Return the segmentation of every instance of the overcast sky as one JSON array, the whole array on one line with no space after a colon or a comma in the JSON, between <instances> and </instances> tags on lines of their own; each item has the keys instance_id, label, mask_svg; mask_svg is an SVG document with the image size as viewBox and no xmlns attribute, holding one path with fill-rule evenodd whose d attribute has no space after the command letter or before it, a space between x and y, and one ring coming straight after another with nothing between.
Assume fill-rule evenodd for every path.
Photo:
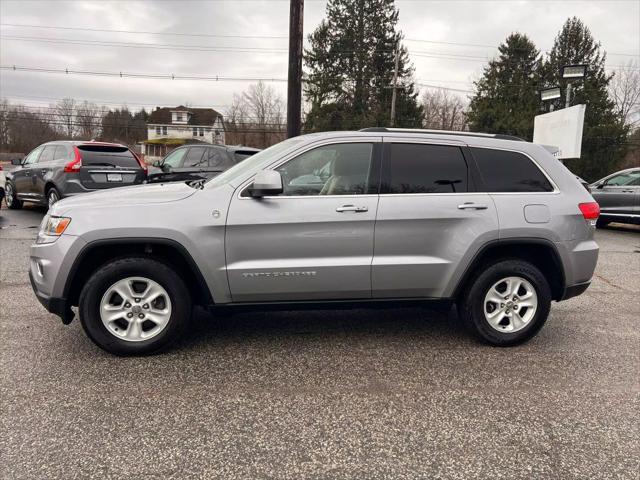
<instances>
[{"instance_id":1,"label":"overcast sky","mask_svg":"<svg viewBox=\"0 0 640 480\"><path fill-rule=\"evenodd\" d=\"M129 1L58 1L0 0L0 64L29 67L114 72L286 79L289 0ZM399 26L406 38L419 83L469 91L486 61L496 53L495 47L511 32L527 33L542 51L549 49L557 32L567 17L577 15L585 22L608 53L607 67L614 68L640 57L640 0L571 1L477 0L396 0L400 13ZM138 78L119 78L8 71L2 70L0 74L0 96L15 101L43 106L67 95L111 106L126 104L133 108L141 106L190 104L194 106L211 106L223 112L234 94L241 91L251 82L239 81L197 81ZM326 1L305 0L305 36L315 28L324 16ZM271 82L283 95L287 87L284 82ZM142 33L88 31L77 28L113 30ZM133 47L132 43L155 44L153 48ZM62 29L10 26L6 24L66 28ZM96 43L112 42L129 44L104 46ZM247 51L216 51L211 48L225 48ZM234 38L233 35L270 38ZM444 42L452 42L475 45L451 45ZM175 49L179 44L192 51ZM192 34L196 36L172 35L167 33Z\"/></svg>"}]
</instances>

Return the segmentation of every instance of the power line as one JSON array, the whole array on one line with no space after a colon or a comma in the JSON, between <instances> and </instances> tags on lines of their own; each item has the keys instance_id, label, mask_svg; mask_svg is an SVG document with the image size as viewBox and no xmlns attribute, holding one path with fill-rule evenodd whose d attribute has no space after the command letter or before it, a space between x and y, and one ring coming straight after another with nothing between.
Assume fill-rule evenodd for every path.
<instances>
[{"instance_id":1,"label":"power line","mask_svg":"<svg viewBox=\"0 0 640 480\"><path fill-rule=\"evenodd\" d=\"M125 72L116 72L98 71L48 68L32 67L13 65L0 65L0 70L29 72L92 76L131 78L160 79L171 80L188 80L211 81L217 82L224 81L249 81L256 82L260 81L269 82L286 82L287 78L269 78L247 77L233 77L217 75L213 76L189 75L160 74Z\"/></svg>"},{"instance_id":2,"label":"power line","mask_svg":"<svg viewBox=\"0 0 640 480\"><path fill-rule=\"evenodd\" d=\"M51 26L4 23L0 23L1 26L28 28L82 31L94 32L113 33L138 34L175 36L188 37L226 38L266 39L284 39L289 38L286 36L249 35L206 34L204 33L184 33L176 32L140 31L128 30L108 29L77 27Z\"/></svg>"}]
</instances>

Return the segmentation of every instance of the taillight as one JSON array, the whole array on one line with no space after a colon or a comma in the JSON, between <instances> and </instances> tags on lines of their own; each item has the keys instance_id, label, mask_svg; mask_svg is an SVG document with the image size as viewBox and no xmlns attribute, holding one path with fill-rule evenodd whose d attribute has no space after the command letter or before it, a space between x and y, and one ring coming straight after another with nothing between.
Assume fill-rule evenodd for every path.
<instances>
[{"instance_id":1,"label":"taillight","mask_svg":"<svg viewBox=\"0 0 640 480\"><path fill-rule=\"evenodd\" d=\"M82 166L82 160L81 155L79 149L75 146L73 146L74 155L74 159L66 164L64 167L64 173L75 173L79 171Z\"/></svg>"},{"instance_id":2,"label":"taillight","mask_svg":"<svg viewBox=\"0 0 640 480\"><path fill-rule=\"evenodd\" d=\"M590 202L586 203L581 203L578 205L580 210L582 213L585 220L597 220L600 214L600 208L598 202Z\"/></svg>"},{"instance_id":3,"label":"taillight","mask_svg":"<svg viewBox=\"0 0 640 480\"><path fill-rule=\"evenodd\" d=\"M145 173L145 174L148 173L148 168L146 164L142 160L132 149L131 152L134 156Z\"/></svg>"}]
</instances>

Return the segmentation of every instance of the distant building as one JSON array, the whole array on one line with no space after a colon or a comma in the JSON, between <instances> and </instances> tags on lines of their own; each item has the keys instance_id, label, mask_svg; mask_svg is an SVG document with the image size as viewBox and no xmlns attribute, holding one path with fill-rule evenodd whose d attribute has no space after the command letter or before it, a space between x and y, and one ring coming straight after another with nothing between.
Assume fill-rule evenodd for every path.
<instances>
[{"instance_id":1,"label":"distant building","mask_svg":"<svg viewBox=\"0 0 640 480\"><path fill-rule=\"evenodd\" d=\"M179 106L177 107L157 107L150 115L147 122L147 140L140 145L141 152L148 162L164 156L174 148L189 143L196 143L200 142L214 144L225 144L225 134L222 114L211 108L194 108Z\"/></svg>"}]
</instances>

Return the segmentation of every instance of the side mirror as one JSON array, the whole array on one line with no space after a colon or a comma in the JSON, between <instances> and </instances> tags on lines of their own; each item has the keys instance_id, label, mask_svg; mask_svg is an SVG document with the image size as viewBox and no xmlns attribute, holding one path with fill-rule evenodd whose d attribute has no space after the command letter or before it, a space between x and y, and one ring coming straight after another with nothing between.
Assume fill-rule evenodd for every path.
<instances>
[{"instance_id":1,"label":"side mirror","mask_svg":"<svg viewBox=\"0 0 640 480\"><path fill-rule=\"evenodd\" d=\"M161 161L163 160L157 160L152 163L153 168L154 167L161 167L163 162Z\"/></svg>"},{"instance_id":2,"label":"side mirror","mask_svg":"<svg viewBox=\"0 0 640 480\"><path fill-rule=\"evenodd\" d=\"M263 170L258 173L255 178L253 184L249 187L248 191L251 196L255 198L258 198L269 195L277 195L283 192L282 178L279 172L272 170Z\"/></svg>"},{"instance_id":3,"label":"side mirror","mask_svg":"<svg viewBox=\"0 0 640 480\"><path fill-rule=\"evenodd\" d=\"M603 189L605 185L604 181L603 183L597 184L596 187L598 189Z\"/></svg>"},{"instance_id":4,"label":"side mirror","mask_svg":"<svg viewBox=\"0 0 640 480\"><path fill-rule=\"evenodd\" d=\"M12 165L22 165L23 159L12 159L11 162Z\"/></svg>"}]
</instances>

